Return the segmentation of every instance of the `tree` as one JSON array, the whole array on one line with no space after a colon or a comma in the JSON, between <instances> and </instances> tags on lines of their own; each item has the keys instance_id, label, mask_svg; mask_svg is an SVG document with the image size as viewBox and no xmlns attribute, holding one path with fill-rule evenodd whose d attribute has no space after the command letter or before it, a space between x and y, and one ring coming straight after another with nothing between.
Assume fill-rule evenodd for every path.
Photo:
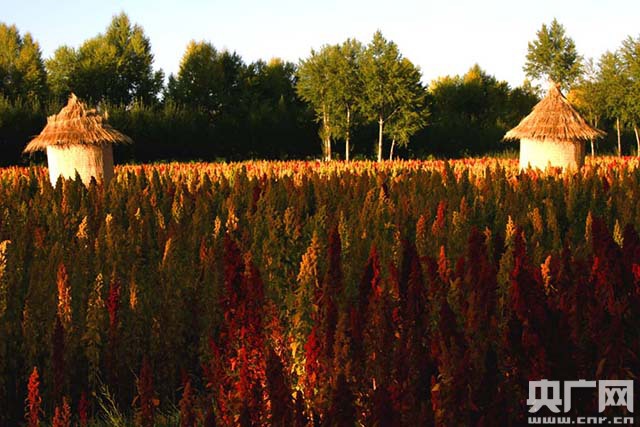
<instances>
[{"instance_id":1,"label":"tree","mask_svg":"<svg viewBox=\"0 0 640 427\"><path fill-rule=\"evenodd\" d=\"M360 67L362 56L364 51L361 43L354 39L348 39L340 45L333 47L330 51L332 55L332 61L335 68L335 73L329 76L331 83L329 88L332 93L331 97L336 104L335 108L339 111L336 115L335 125L338 136L345 140L345 160L349 162L350 156L350 151L351 131L354 123L356 122L355 115L359 100L362 95L363 88Z\"/></svg>"},{"instance_id":2,"label":"tree","mask_svg":"<svg viewBox=\"0 0 640 427\"><path fill-rule=\"evenodd\" d=\"M298 92L301 98L310 104L316 113L317 120L321 125L320 133L323 141L323 151L327 160L331 159L331 139L339 139L345 140L345 160L349 161L351 148L352 130L357 121L356 113L360 106L363 90L363 84L361 72L361 62L364 51L362 44L354 39L348 39L340 45L324 45L319 52L312 51L311 56L306 60L301 62L298 73Z\"/></svg>"},{"instance_id":3,"label":"tree","mask_svg":"<svg viewBox=\"0 0 640 427\"><path fill-rule=\"evenodd\" d=\"M181 61L177 76L169 76L167 96L183 104L201 108L214 113L218 108L219 75L218 58L218 52L210 42L197 42L192 40L188 45Z\"/></svg>"},{"instance_id":4,"label":"tree","mask_svg":"<svg viewBox=\"0 0 640 427\"><path fill-rule=\"evenodd\" d=\"M524 70L527 76L533 79L549 79L559 84L566 91L580 76L582 71L581 58L578 54L573 40L565 34L565 28L555 18L549 27L544 23L541 29L536 33L537 39L529 43Z\"/></svg>"},{"instance_id":5,"label":"tree","mask_svg":"<svg viewBox=\"0 0 640 427\"><path fill-rule=\"evenodd\" d=\"M411 137L417 132L425 126L428 115L428 110L424 109L420 110L414 110L401 108L395 116L387 124L383 133L392 140L389 152L389 160L393 160L394 156L394 152L396 145L400 147L404 147L408 145Z\"/></svg>"},{"instance_id":6,"label":"tree","mask_svg":"<svg viewBox=\"0 0 640 427\"><path fill-rule=\"evenodd\" d=\"M267 62L260 60L247 65L236 52L218 51L211 43L204 41L191 41L187 47L182 59L178 73L170 76L165 96L166 100L176 104L190 115L204 118L211 133L203 136L200 140L207 157L223 157L228 159L301 157L311 153L300 141L309 139L309 134L315 131L306 107L296 94L296 65L274 57Z\"/></svg>"},{"instance_id":7,"label":"tree","mask_svg":"<svg viewBox=\"0 0 640 427\"><path fill-rule=\"evenodd\" d=\"M177 76L170 76L168 87L168 96L185 105L206 110L212 117L217 117L241 102L243 87L243 82L246 72L246 67L242 59L237 53L226 51L218 52L211 43L203 41L199 42L191 41L187 47L180 66Z\"/></svg>"},{"instance_id":8,"label":"tree","mask_svg":"<svg viewBox=\"0 0 640 427\"><path fill-rule=\"evenodd\" d=\"M154 57L151 51L150 39L145 35L142 27L136 24L132 25L128 17L124 12L113 18L103 38L105 43L114 48L116 61L112 84L109 88L109 98L112 102L128 104L135 100L140 100L147 103L153 102L160 91L164 78L162 71L153 71L153 64Z\"/></svg>"},{"instance_id":9,"label":"tree","mask_svg":"<svg viewBox=\"0 0 640 427\"><path fill-rule=\"evenodd\" d=\"M501 140L507 130L515 125L530 112L532 107L538 100L532 88L527 85L511 89L507 82L498 80L489 74L476 64L469 69L464 75L443 77L433 82L429 88L429 104L431 111L430 119L431 123L425 139L429 140L432 145L437 146L438 153L453 156L477 155L504 149L504 144Z\"/></svg>"},{"instance_id":10,"label":"tree","mask_svg":"<svg viewBox=\"0 0 640 427\"><path fill-rule=\"evenodd\" d=\"M627 85L625 100L625 115L633 128L636 139L637 147L637 154L640 155L640 136L638 130L638 123L640 120L640 37L636 39L629 37L623 41L620 53L623 65L623 72L625 75L625 81Z\"/></svg>"},{"instance_id":11,"label":"tree","mask_svg":"<svg viewBox=\"0 0 640 427\"><path fill-rule=\"evenodd\" d=\"M239 153L246 153L250 150L248 144L243 146L242 143L247 141L249 133L247 119L248 111L247 78L249 74L248 68L237 53L226 51L219 52L211 43L203 41L191 41L188 45L181 62L177 76L170 76L165 97L189 109L206 115L215 132L215 138L218 142L216 152L218 156L237 157Z\"/></svg>"},{"instance_id":12,"label":"tree","mask_svg":"<svg viewBox=\"0 0 640 427\"><path fill-rule=\"evenodd\" d=\"M61 46L54 52L53 57L49 58L45 63L48 77L48 81L52 96L62 102L72 91L72 87L74 83L72 79L77 76L77 70L78 54L75 49L67 46Z\"/></svg>"},{"instance_id":13,"label":"tree","mask_svg":"<svg viewBox=\"0 0 640 427\"><path fill-rule=\"evenodd\" d=\"M311 105L316 115L316 120L321 123L320 134L322 141L323 156L325 160L331 160L331 140L335 132L333 128L333 120L335 117L335 100L332 96L336 93L332 90L333 83L331 74L335 72L335 63L331 59L336 57L332 52L336 46L325 46L318 52L312 50L309 58L301 61L298 68L296 89L299 95L303 100Z\"/></svg>"},{"instance_id":14,"label":"tree","mask_svg":"<svg viewBox=\"0 0 640 427\"><path fill-rule=\"evenodd\" d=\"M591 59L584 62L584 72L577 84L573 86L567 96L571 104L578 109L592 126L598 128L601 117L605 116L604 95L598 82L597 77L597 68ZM591 139L591 155L595 157L595 141Z\"/></svg>"},{"instance_id":15,"label":"tree","mask_svg":"<svg viewBox=\"0 0 640 427\"><path fill-rule=\"evenodd\" d=\"M246 135L246 141L245 152L249 151L251 155L282 158L297 157L309 151L300 141L312 139L316 130L313 124L313 114L296 94L296 67L293 63L284 61L278 58L272 58L269 62L257 61L249 65L246 70L243 85L243 111L239 116L238 128L243 130Z\"/></svg>"},{"instance_id":16,"label":"tree","mask_svg":"<svg viewBox=\"0 0 640 427\"><path fill-rule=\"evenodd\" d=\"M412 89L415 94L422 94L422 99L416 99L416 102L411 105L405 105L401 107L395 115L391 117L386 126L384 134L392 140L389 157L389 160L393 160L395 144L401 147L407 146L412 135L413 135L425 126L429 112L424 104L426 96L426 92L422 87L420 83L420 77L418 69L411 64L406 58L403 58L403 65L406 69L407 74L414 73L418 74L409 80L420 86Z\"/></svg>"},{"instance_id":17,"label":"tree","mask_svg":"<svg viewBox=\"0 0 640 427\"><path fill-rule=\"evenodd\" d=\"M532 86L530 81L525 79L522 85L512 89L507 88L508 94L508 107L501 112L502 117L497 120L510 128L516 126L522 118L529 114L534 105L538 103L540 99L539 95L534 87Z\"/></svg>"},{"instance_id":18,"label":"tree","mask_svg":"<svg viewBox=\"0 0 640 427\"><path fill-rule=\"evenodd\" d=\"M385 39L380 31L377 31L365 51L362 62L363 96L361 107L366 118L378 123L378 137L377 160L382 162L383 138L385 131L385 125L403 112L413 111L417 112L422 109L425 96L425 91L420 82L420 74L418 69L408 60L402 57L396 44ZM407 128L410 123L414 124L415 116L405 115L404 121L399 119L396 130L401 127Z\"/></svg>"},{"instance_id":19,"label":"tree","mask_svg":"<svg viewBox=\"0 0 640 427\"><path fill-rule=\"evenodd\" d=\"M627 83L624 71L622 60L618 52L607 52L601 56L598 66L597 78L599 89L603 95L603 105L608 118L615 120L616 124L617 138L617 150L619 156L622 152L621 137L621 120L623 124L626 118L626 93Z\"/></svg>"},{"instance_id":20,"label":"tree","mask_svg":"<svg viewBox=\"0 0 640 427\"><path fill-rule=\"evenodd\" d=\"M21 38L15 25L10 27L3 23L0 26L0 47L1 51L0 58L0 88L5 96L12 98L16 97L19 91L20 78L18 74L16 63L21 47Z\"/></svg>"},{"instance_id":21,"label":"tree","mask_svg":"<svg viewBox=\"0 0 640 427\"><path fill-rule=\"evenodd\" d=\"M67 89L71 92L75 92L80 98L95 102L104 101L118 103L109 97L113 77L116 72L115 65L117 61L114 48L106 43L101 38L98 37L85 41L76 53L75 66L71 63L73 50L64 47L57 50L53 60L57 67L50 68L50 78L56 82L68 82L68 87L63 86L58 89L62 90ZM56 95L63 99L67 97L69 93L61 92ZM56 74L51 73L55 70Z\"/></svg>"},{"instance_id":22,"label":"tree","mask_svg":"<svg viewBox=\"0 0 640 427\"><path fill-rule=\"evenodd\" d=\"M21 94L28 100L43 101L47 95L46 74L40 50L38 43L34 41L29 33L26 33L22 40L22 46L16 62L17 71L21 76L21 83L22 87Z\"/></svg>"},{"instance_id":23,"label":"tree","mask_svg":"<svg viewBox=\"0 0 640 427\"><path fill-rule=\"evenodd\" d=\"M16 26L9 26L0 22L0 93L12 100L20 98L26 101L44 101L47 94L46 75L39 45L32 37L30 32L21 37Z\"/></svg>"},{"instance_id":24,"label":"tree","mask_svg":"<svg viewBox=\"0 0 640 427\"><path fill-rule=\"evenodd\" d=\"M122 13L113 18L106 32L84 42L77 51L65 45L57 49L52 58L46 62L55 97L64 98L72 91L81 97L95 102L106 101L111 103L129 105L135 101L150 103L155 102L163 84L164 76L162 71L153 71L153 58L150 42L139 25L132 25L126 14Z\"/></svg>"}]
</instances>

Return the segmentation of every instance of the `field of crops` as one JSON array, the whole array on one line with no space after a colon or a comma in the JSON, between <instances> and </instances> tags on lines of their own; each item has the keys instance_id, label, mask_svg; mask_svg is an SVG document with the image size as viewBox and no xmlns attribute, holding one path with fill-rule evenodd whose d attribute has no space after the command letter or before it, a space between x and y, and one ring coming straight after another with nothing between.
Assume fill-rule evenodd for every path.
<instances>
[{"instance_id":1,"label":"field of crops","mask_svg":"<svg viewBox=\"0 0 640 427\"><path fill-rule=\"evenodd\" d=\"M108 189L62 181L53 189L45 169L0 168L0 425L68 425L377 426L504 426L521 424L527 415L528 379L630 379L640 371L640 171L637 158L597 158L576 174L517 172L517 161L484 159L452 161L375 163L257 162L233 164L175 164L119 167ZM596 395L573 403L575 410L597 414Z\"/></svg>"}]
</instances>

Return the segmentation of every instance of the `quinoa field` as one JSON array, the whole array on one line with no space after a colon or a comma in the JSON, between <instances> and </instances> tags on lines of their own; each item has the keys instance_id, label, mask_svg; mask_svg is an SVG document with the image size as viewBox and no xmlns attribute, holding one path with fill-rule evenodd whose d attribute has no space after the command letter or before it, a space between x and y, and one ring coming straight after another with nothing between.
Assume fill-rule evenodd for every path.
<instances>
[{"instance_id":1,"label":"quinoa field","mask_svg":"<svg viewBox=\"0 0 640 427\"><path fill-rule=\"evenodd\" d=\"M638 158L591 157L579 172L519 171L516 160L478 159L444 161L188 163L116 167L116 175L107 188L62 180L52 188L45 168L0 168L0 426L57 426L517 426L527 423L528 380L630 379L640 374L640 171ZM585 414L598 414L597 392L573 401L572 410ZM605 415L625 415L624 407L608 407Z\"/></svg>"}]
</instances>

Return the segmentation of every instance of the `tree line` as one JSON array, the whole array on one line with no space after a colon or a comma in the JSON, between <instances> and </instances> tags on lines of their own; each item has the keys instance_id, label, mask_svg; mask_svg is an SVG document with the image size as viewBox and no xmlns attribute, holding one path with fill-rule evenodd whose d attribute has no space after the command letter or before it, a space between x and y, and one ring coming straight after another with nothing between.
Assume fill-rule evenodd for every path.
<instances>
[{"instance_id":1,"label":"tree line","mask_svg":"<svg viewBox=\"0 0 640 427\"><path fill-rule=\"evenodd\" d=\"M529 81L516 89L488 74L476 63L465 75L441 77L424 86L420 69L401 53L398 46L377 31L368 45L352 38L335 45L325 45L296 64L276 59L246 63L238 53L217 49L208 41L191 41L185 50L177 74L166 77L162 71L154 69L150 41L143 29L122 13L114 17L106 30L75 48L61 45L50 58L44 60L38 44L28 32L23 34L15 27L0 23L0 165L30 162L20 152L28 140L41 131L48 115L58 112L71 91L93 106L107 112L113 125L134 138L135 145L117 148L116 156L122 161L246 159L331 158L375 157L379 160L399 154L404 157L481 155L506 149L501 136L529 112L542 93ZM529 48L525 72L533 80L549 77L562 83L570 98L594 124L606 127L616 123L621 130L635 128L637 114L632 98L639 73L635 54L639 41L629 38L619 52L606 54L596 67L581 58L562 26L554 20L549 28L544 24ZM615 103L625 98L624 108Z\"/></svg>"},{"instance_id":2,"label":"tree line","mask_svg":"<svg viewBox=\"0 0 640 427\"><path fill-rule=\"evenodd\" d=\"M331 160L331 139L343 139L345 144L345 159L349 160L352 129L358 122L378 124L377 153L377 161L382 161L383 145L383 135L391 138L390 158L392 158L395 144L406 145L410 137L423 127L428 114L425 104L426 91L422 85L419 69L400 53L396 44L385 39L381 32L377 31L366 48L357 40L349 39L339 45L326 45L318 52L312 51L309 58L301 62L298 73L299 79L297 87L300 96L311 105L321 126L324 159Z\"/></svg>"},{"instance_id":3,"label":"tree line","mask_svg":"<svg viewBox=\"0 0 640 427\"><path fill-rule=\"evenodd\" d=\"M176 75L169 76L166 86L163 71L154 70L151 44L140 26L133 24L125 14L115 16L105 32L86 41L78 48L63 46L57 49L51 58L43 60L38 46L29 34L21 35L15 26L0 25L0 165L28 161L19 155L27 140L39 132L46 122L46 116L58 112L72 91L90 105L108 112L110 123L134 139L135 145L116 148L116 154L120 159L134 161L213 159L222 158L236 160L246 158L302 158L314 155L315 147L299 141L313 141L316 130L305 104L295 93L296 65L275 59L268 62L257 61L247 65L238 54L216 50L209 42L192 42L188 46ZM25 58L31 61L24 67Z\"/></svg>"},{"instance_id":4,"label":"tree line","mask_svg":"<svg viewBox=\"0 0 640 427\"><path fill-rule=\"evenodd\" d=\"M569 100L585 117L593 126L610 131L607 139L603 143L605 151L614 148L617 155L622 155L625 151L622 144L624 134L632 131L635 137L636 147L635 153L640 155L640 138L638 127L640 120L640 38L627 37L615 51L607 51L598 59L584 58L578 53L574 41L566 35L566 30L555 18L549 26L543 25L535 40L529 43L527 56L524 70L528 77L535 79L549 79L561 85ZM595 154L595 141L591 141L591 154Z\"/></svg>"},{"instance_id":5,"label":"tree line","mask_svg":"<svg viewBox=\"0 0 640 427\"><path fill-rule=\"evenodd\" d=\"M618 155L623 154L623 135L632 131L635 138L636 148L636 153L640 155L640 138L638 127L640 120L640 37L636 38L628 36L615 51L607 51L597 61L591 60L585 61L584 72L575 86L569 94L572 102L584 113L586 118L595 126L604 126L615 130L612 134L615 138L615 148Z\"/></svg>"}]
</instances>

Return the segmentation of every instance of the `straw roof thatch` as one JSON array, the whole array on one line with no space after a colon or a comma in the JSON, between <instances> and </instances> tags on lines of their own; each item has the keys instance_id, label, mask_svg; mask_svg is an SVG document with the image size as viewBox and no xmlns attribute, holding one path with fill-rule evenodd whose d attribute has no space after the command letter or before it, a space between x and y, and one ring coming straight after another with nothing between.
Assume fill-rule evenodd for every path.
<instances>
[{"instance_id":1,"label":"straw roof thatch","mask_svg":"<svg viewBox=\"0 0 640 427\"><path fill-rule=\"evenodd\" d=\"M590 140L606 135L603 132L590 126L572 106L562 94L558 86L552 83L546 96L534 107L532 112L521 121L517 126L506 133L504 140L528 139L540 141L571 142Z\"/></svg>"},{"instance_id":2,"label":"straw roof thatch","mask_svg":"<svg viewBox=\"0 0 640 427\"><path fill-rule=\"evenodd\" d=\"M98 145L118 143L131 143L132 141L129 137L112 128L107 122L105 118L94 109L87 109L84 103L80 102L75 95L71 94L68 103L58 114L48 117L47 124L41 133L28 144L24 151L26 153L45 150L47 146L63 146L84 144L89 145Z\"/></svg>"}]
</instances>

